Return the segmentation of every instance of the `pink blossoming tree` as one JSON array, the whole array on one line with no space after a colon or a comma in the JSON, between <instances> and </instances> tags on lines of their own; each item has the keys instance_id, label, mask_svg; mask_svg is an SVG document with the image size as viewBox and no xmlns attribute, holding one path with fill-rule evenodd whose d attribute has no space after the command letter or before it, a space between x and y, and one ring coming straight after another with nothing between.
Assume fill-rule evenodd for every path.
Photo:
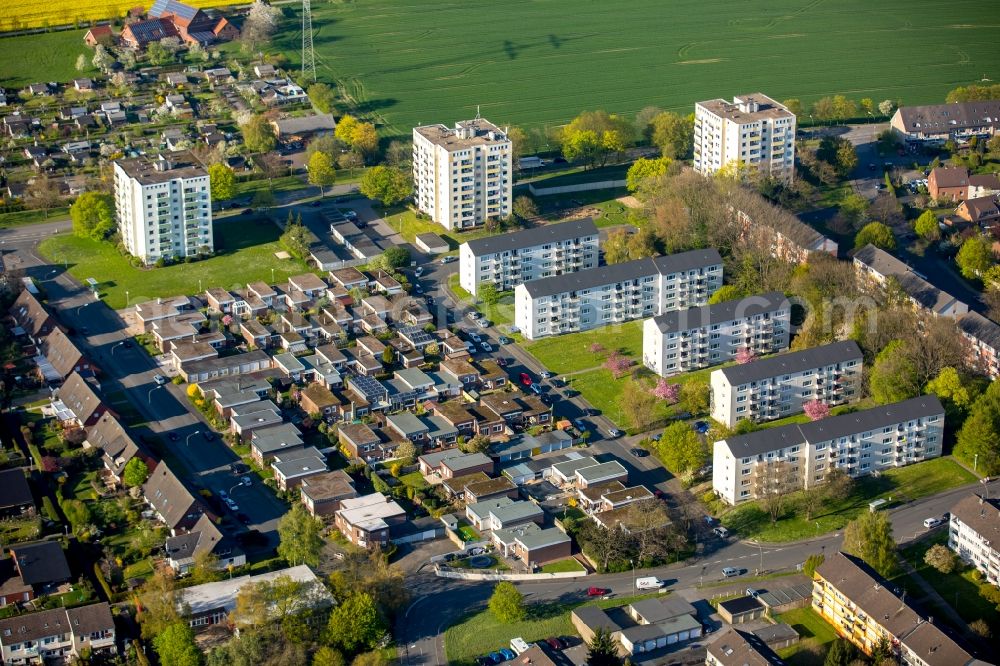
<instances>
[{"instance_id":1,"label":"pink blossoming tree","mask_svg":"<svg viewBox=\"0 0 1000 666\"><path fill-rule=\"evenodd\" d=\"M735 360L740 364L745 364L751 362L756 359L756 354L748 348L742 348L738 350L735 356Z\"/></svg>"},{"instance_id":2,"label":"pink blossoming tree","mask_svg":"<svg viewBox=\"0 0 1000 666\"><path fill-rule=\"evenodd\" d=\"M679 398L680 389L680 385L668 383L666 379L660 378L655 386L650 392L658 399L665 401L669 404L673 404L677 402Z\"/></svg>"},{"instance_id":3,"label":"pink blossoming tree","mask_svg":"<svg viewBox=\"0 0 1000 666\"><path fill-rule=\"evenodd\" d=\"M830 414L830 406L819 400L813 400L803 404L803 412L813 421L819 420L828 417Z\"/></svg>"},{"instance_id":4,"label":"pink blossoming tree","mask_svg":"<svg viewBox=\"0 0 1000 666\"><path fill-rule=\"evenodd\" d=\"M611 372L615 379L621 378L628 370L632 364L632 360L615 351L609 355L604 364L603 367Z\"/></svg>"},{"instance_id":5,"label":"pink blossoming tree","mask_svg":"<svg viewBox=\"0 0 1000 666\"><path fill-rule=\"evenodd\" d=\"M590 352L596 355L602 353L605 349L603 345L597 342L593 342L589 347Z\"/></svg>"}]
</instances>

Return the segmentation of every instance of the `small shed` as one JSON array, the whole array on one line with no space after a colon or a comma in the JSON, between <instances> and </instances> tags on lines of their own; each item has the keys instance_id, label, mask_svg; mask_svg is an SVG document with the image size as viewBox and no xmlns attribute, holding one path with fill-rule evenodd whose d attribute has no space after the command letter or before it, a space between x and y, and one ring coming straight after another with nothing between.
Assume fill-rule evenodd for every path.
<instances>
[{"instance_id":1,"label":"small shed","mask_svg":"<svg viewBox=\"0 0 1000 666\"><path fill-rule=\"evenodd\" d=\"M440 235L433 233L422 233L415 236L415 246L423 252L431 254L436 254L448 252L451 249L447 242Z\"/></svg>"},{"instance_id":2,"label":"small shed","mask_svg":"<svg viewBox=\"0 0 1000 666\"><path fill-rule=\"evenodd\" d=\"M751 632L769 647L773 650L779 650L791 646L799 641L800 637L793 627L784 623L776 623Z\"/></svg>"},{"instance_id":3,"label":"small shed","mask_svg":"<svg viewBox=\"0 0 1000 666\"><path fill-rule=\"evenodd\" d=\"M763 591L756 597L767 609L772 616L781 613L811 605L812 595L812 583L807 582L772 590Z\"/></svg>"},{"instance_id":4,"label":"small shed","mask_svg":"<svg viewBox=\"0 0 1000 666\"><path fill-rule=\"evenodd\" d=\"M719 614L725 622L733 625L746 623L764 616L766 607L755 598L748 596L737 597L720 603L718 609Z\"/></svg>"}]
</instances>

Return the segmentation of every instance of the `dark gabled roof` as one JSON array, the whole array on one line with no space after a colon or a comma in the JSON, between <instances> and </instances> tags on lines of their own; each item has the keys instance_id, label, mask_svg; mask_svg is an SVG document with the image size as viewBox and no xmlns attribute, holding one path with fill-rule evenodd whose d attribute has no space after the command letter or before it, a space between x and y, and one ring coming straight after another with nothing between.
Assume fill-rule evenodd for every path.
<instances>
[{"instance_id":1,"label":"dark gabled roof","mask_svg":"<svg viewBox=\"0 0 1000 666\"><path fill-rule=\"evenodd\" d=\"M720 634L708 647L708 652L714 661L721 666L784 666L785 662L759 638L752 634L730 627Z\"/></svg>"},{"instance_id":2,"label":"dark gabled roof","mask_svg":"<svg viewBox=\"0 0 1000 666\"><path fill-rule=\"evenodd\" d=\"M993 498L988 499L975 494L969 494L951 508L951 515L959 520L985 539L994 544L1000 544L1000 499Z\"/></svg>"},{"instance_id":3,"label":"dark gabled roof","mask_svg":"<svg viewBox=\"0 0 1000 666\"><path fill-rule=\"evenodd\" d=\"M143 486L143 492L146 499L160 514L169 528L174 529L190 514L198 509L198 502L194 496L168 466L165 461L161 461L153 471L147 482Z\"/></svg>"},{"instance_id":4,"label":"dark gabled roof","mask_svg":"<svg viewBox=\"0 0 1000 666\"><path fill-rule=\"evenodd\" d=\"M34 504L33 497L25 475L21 468L12 468L0 471L0 508L17 507Z\"/></svg>"},{"instance_id":5,"label":"dark gabled roof","mask_svg":"<svg viewBox=\"0 0 1000 666\"><path fill-rule=\"evenodd\" d=\"M115 628L113 617L108 603L102 602L74 608L66 609L66 613L70 627L77 636L89 637L93 633L104 631L114 632Z\"/></svg>"},{"instance_id":6,"label":"dark gabled roof","mask_svg":"<svg viewBox=\"0 0 1000 666\"><path fill-rule=\"evenodd\" d=\"M713 248L709 248L653 258L645 258L622 263L602 266L586 270L533 280L523 283L530 296L534 298L546 296L572 291L579 291L643 278L661 274L666 275L677 272L722 265L721 255Z\"/></svg>"},{"instance_id":7,"label":"dark gabled roof","mask_svg":"<svg viewBox=\"0 0 1000 666\"><path fill-rule=\"evenodd\" d=\"M127 32L131 34L140 46L169 37L176 36L176 31L173 25L169 20L154 18L129 24L124 28L123 33Z\"/></svg>"},{"instance_id":8,"label":"dark gabled roof","mask_svg":"<svg viewBox=\"0 0 1000 666\"><path fill-rule=\"evenodd\" d=\"M65 378L72 373L83 357L83 355L79 349L61 329L55 327L40 345L40 350L45 357L61 377Z\"/></svg>"},{"instance_id":9,"label":"dark gabled roof","mask_svg":"<svg viewBox=\"0 0 1000 666\"><path fill-rule=\"evenodd\" d=\"M18 326L24 329L27 334L33 338L38 336L46 324L52 327L53 323L51 315L38 299L29 291L25 289L20 294L9 311L13 317Z\"/></svg>"},{"instance_id":10,"label":"dark gabled roof","mask_svg":"<svg viewBox=\"0 0 1000 666\"><path fill-rule=\"evenodd\" d=\"M1000 100L987 100L961 103L900 107L897 111L906 132L932 134L949 132L965 129L972 129L987 126L1000 127Z\"/></svg>"},{"instance_id":11,"label":"dark gabled roof","mask_svg":"<svg viewBox=\"0 0 1000 666\"><path fill-rule=\"evenodd\" d=\"M782 309L791 309L791 303L782 293L776 291L679 311L672 311L654 317L653 321L662 333L674 333L707 326L716 323L733 321L739 318L751 317L760 314L770 313Z\"/></svg>"},{"instance_id":12,"label":"dark gabled roof","mask_svg":"<svg viewBox=\"0 0 1000 666\"><path fill-rule=\"evenodd\" d=\"M995 196L987 196L970 199L967 199L960 205L965 207L970 219L973 223L977 223L985 219L995 217L1000 213L1000 199Z\"/></svg>"},{"instance_id":13,"label":"dark gabled roof","mask_svg":"<svg viewBox=\"0 0 1000 666\"><path fill-rule=\"evenodd\" d=\"M720 602L719 606L727 611L732 615L737 615L755 611L764 607L756 598L749 596L744 596Z\"/></svg>"},{"instance_id":14,"label":"dark gabled roof","mask_svg":"<svg viewBox=\"0 0 1000 666\"><path fill-rule=\"evenodd\" d=\"M965 187L969 185L969 172L967 168L963 167L936 167L931 172L929 179L933 179L938 188L961 187Z\"/></svg>"},{"instance_id":15,"label":"dark gabled roof","mask_svg":"<svg viewBox=\"0 0 1000 666\"><path fill-rule=\"evenodd\" d=\"M74 372L69 376L58 390L58 397L74 414L81 423L85 423L101 405L101 398L97 392L95 387L89 380Z\"/></svg>"},{"instance_id":16,"label":"dark gabled roof","mask_svg":"<svg viewBox=\"0 0 1000 666\"><path fill-rule=\"evenodd\" d=\"M72 575L64 552L58 541L24 544L19 544L11 546L10 550L16 561L18 570L25 584L34 586L60 583L71 579Z\"/></svg>"},{"instance_id":17,"label":"dark gabled roof","mask_svg":"<svg viewBox=\"0 0 1000 666\"><path fill-rule=\"evenodd\" d=\"M796 373L815 368L824 367L852 360L861 360L863 355L857 343L852 340L831 343L799 351L773 356L748 363L731 366L718 370L725 376L732 386L736 386L785 374Z\"/></svg>"},{"instance_id":18,"label":"dark gabled roof","mask_svg":"<svg viewBox=\"0 0 1000 666\"><path fill-rule=\"evenodd\" d=\"M1000 350L1000 325L985 317L975 312L970 312L961 316L958 320L958 327L966 334L973 337L996 350Z\"/></svg>"},{"instance_id":19,"label":"dark gabled roof","mask_svg":"<svg viewBox=\"0 0 1000 666\"><path fill-rule=\"evenodd\" d=\"M192 558L204 552L213 552L223 540L223 535L207 515L203 514L188 533L168 538L165 543L165 550L168 557L176 561Z\"/></svg>"},{"instance_id":20,"label":"dark gabled roof","mask_svg":"<svg viewBox=\"0 0 1000 666\"><path fill-rule=\"evenodd\" d=\"M952 295L936 287L917 275L904 263L887 252L870 244L857 251L853 256L854 260L867 266L882 276L892 276L897 279L902 290L922 307L936 313L941 311L957 301Z\"/></svg>"},{"instance_id":21,"label":"dark gabled roof","mask_svg":"<svg viewBox=\"0 0 1000 666\"><path fill-rule=\"evenodd\" d=\"M733 455L738 458L754 456L807 442L820 442L843 436L852 435L914 419L943 414L943 407L935 395L930 394L904 401L851 413L828 417L815 422L778 426L724 439Z\"/></svg>"},{"instance_id":22,"label":"dark gabled roof","mask_svg":"<svg viewBox=\"0 0 1000 666\"><path fill-rule=\"evenodd\" d=\"M28 613L0 620L0 639L5 645L11 642L35 641L47 637L65 634L69 631L69 624L64 607L35 613Z\"/></svg>"},{"instance_id":23,"label":"dark gabled roof","mask_svg":"<svg viewBox=\"0 0 1000 666\"><path fill-rule=\"evenodd\" d=\"M470 240L465 243L469 248L474 256L480 256L508 251L513 251L543 244L560 242L580 237L593 236L598 235L598 230L591 217L554 224L548 224L525 230Z\"/></svg>"},{"instance_id":24,"label":"dark gabled roof","mask_svg":"<svg viewBox=\"0 0 1000 666\"><path fill-rule=\"evenodd\" d=\"M117 475L121 474L126 464L134 457L140 453L138 445L125 428L116 418L109 413L103 413L99 421L87 430L87 442L92 446L101 450L103 454L106 466Z\"/></svg>"}]
</instances>

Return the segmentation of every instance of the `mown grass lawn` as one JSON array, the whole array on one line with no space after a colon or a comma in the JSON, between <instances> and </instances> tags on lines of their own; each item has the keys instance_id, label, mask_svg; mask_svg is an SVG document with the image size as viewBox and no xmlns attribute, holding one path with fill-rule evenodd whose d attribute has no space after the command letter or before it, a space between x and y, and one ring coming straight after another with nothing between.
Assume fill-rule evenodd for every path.
<instances>
[{"instance_id":1,"label":"mown grass lawn","mask_svg":"<svg viewBox=\"0 0 1000 666\"><path fill-rule=\"evenodd\" d=\"M542 566L541 571L543 573L585 572L587 570L574 558L568 558L555 561Z\"/></svg>"},{"instance_id":2,"label":"mown grass lawn","mask_svg":"<svg viewBox=\"0 0 1000 666\"><path fill-rule=\"evenodd\" d=\"M111 308L118 309L126 307L126 291L129 305L161 297L195 293L213 286L234 289L256 280L272 281L272 268L274 280L279 281L310 270L303 262L293 259L277 259L274 254L281 249L277 242L281 230L266 218L239 218L214 223L216 255L206 260L154 269L136 269L110 244L68 235L50 237L40 244L39 252L55 265L68 261L70 273L80 281L93 277L97 280L100 295Z\"/></svg>"},{"instance_id":3,"label":"mown grass lawn","mask_svg":"<svg viewBox=\"0 0 1000 666\"><path fill-rule=\"evenodd\" d=\"M615 351L631 358L637 363L641 363L642 353L642 319L621 324L616 324L587 331L543 338L524 344L525 349L534 356L550 371L556 374L572 373L599 367L603 364L607 355ZM598 353L591 352L591 345L600 344L603 350Z\"/></svg>"},{"instance_id":4,"label":"mown grass lawn","mask_svg":"<svg viewBox=\"0 0 1000 666\"><path fill-rule=\"evenodd\" d=\"M256 192L269 189L276 194L282 192L297 190L305 188L307 183L301 178L294 175L290 175L273 178L270 182L265 178L241 180L236 183L236 197L249 194L255 194Z\"/></svg>"},{"instance_id":5,"label":"mown grass lawn","mask_svg":"<svg viewBox=\"0 0 1000 666\"><path fill-rule=\"evenodd\" d=\"M75 69L75 62L79 54L87 54L88 67L83 76L90 76L93 70L89 65L93 52L82 42L86 31L81 29L32 34L5 38L0 41L0 52L5 54L0 60L0 79L8 92L8 104L16 103L18 90L30 84L44 82L70 82L82 74ZM15 57L14 54L30 54L30 57Z\"/></svg>"},{"instance_id":6,"label":"mown grass lawn","mask_svg":"<svg viewBox=\"0 0 1000 666\"><path fill-rule=\"evenodd\" d=\"M751 538L774 543L800 540L842 528L862 511L867 511L869 503L877 499L892 499L892 506L903 501L911 501L976 481L976 477L949 456L886 471L877 478L867 477L857 480L852 494L841 502L825 502L808 521L801 509L802 493L794 493L789 497L781 518L772 525L769 515L755 501L740 505L721 516L722 523L742 538Z\"/></svg>"},{"instance_id":7,"label":"mown grass lawn","mask_svg":"<svg viewBox=\"0 0 1000 666\"><path fill-rule=\"evenodd\" d=\"M28 210L5 213L0 213L0 228L6 228L39 223L66 218L69 214L69 207L60 207L49 210L47 216L43 211L37 210Z\"/></svg>"},{"instance_id":8,"label":"mown grass lawn","mask_svg":"<svg viewBox=\"0 0 1000 666\"><path fill-rule=\"evenodd\" d=\"M419 219L414 211L408 208L394 208L384 218L391 227L403 236L408 242L413 243L417 235L425 233L433 233L439 235L448 243L450 251L457 250L460 245L466 241L495 234L482 228L462 232L450 230L430 219ZM380 212L380 208L376 208L376 212Z\"/></svg>"},{"instance_id":9,"label":"mown grass lawn","mask_svg":"<svg viewBox=\"0 0 1000 666\"><path fill-rule=\"evenodd\" d=\"M788 662L789 666L822 666L828 646L837 638L837 634L833 627L810 607L796 609L777 615L775 619L791 626L801 637L800 643L779 651L779 655Z\"/></svg>"}]
</instances>

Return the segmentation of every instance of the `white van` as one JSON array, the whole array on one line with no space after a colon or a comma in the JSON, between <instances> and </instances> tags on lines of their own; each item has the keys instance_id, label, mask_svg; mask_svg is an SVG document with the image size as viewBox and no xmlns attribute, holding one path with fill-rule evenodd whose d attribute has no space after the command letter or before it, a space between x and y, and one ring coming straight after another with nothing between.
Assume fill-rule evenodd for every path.
<instances>
[{"instance_id":1,"label":"white van","mask_svg":"<svg viewBox=\"0 0 1000 666\"><path fill-rule=\"evenodd\" d=\"M655 576L651 576L647 577L641 577L636 580L636 589L658 589L662 587L664 583Z\"/></svg>"},{"instance_id":2,"label":"white van","mask_svg":"<svg viewBox=\"0 0 1000 666\"><path fill-rule=\"evenodd\" d=\"M527 643L524 639L520 637L516 637L511 640L510 644L511 648L515 654L519 655L528 650L530 646Z\"/></svg>"}]
</instances>

